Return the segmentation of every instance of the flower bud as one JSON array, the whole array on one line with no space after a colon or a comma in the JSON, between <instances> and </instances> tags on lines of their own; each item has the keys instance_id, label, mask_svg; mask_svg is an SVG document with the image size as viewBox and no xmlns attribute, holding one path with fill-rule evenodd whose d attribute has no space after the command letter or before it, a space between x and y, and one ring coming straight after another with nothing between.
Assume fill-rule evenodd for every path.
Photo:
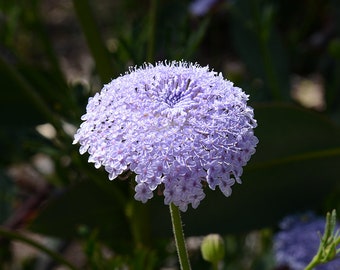
<instances>
[{"instance_id":1,"label":"flower bud","mask_svg":"<svg viewBox=\"0 0 340 270\"><path fill-rule=\"evenodd\" d=\"M219 234L209 234L204 238L202 243L201 246L201 250L203 258L203 259L212 263L217 263L221 260L223 259L225 251L224 242L222 238Z\"/></svg>"}]
</instances>

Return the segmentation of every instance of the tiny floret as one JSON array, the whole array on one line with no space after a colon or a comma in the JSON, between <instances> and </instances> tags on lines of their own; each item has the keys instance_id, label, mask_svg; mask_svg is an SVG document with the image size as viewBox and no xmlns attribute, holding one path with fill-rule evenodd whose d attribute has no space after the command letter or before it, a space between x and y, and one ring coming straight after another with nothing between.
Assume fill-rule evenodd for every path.
<instances>
[{"instance_id":1,"label":"tiny floret","mask_svg":"<svg viewBox=\"0 0 340 270\"><path fill-rule=\"evenodd\" d=\"M231 195L233 183L241 183L242 169L254 153L258 140L252 131L257 124L251 107L247 106L248 96L231 82L224 79L222 75L193 63L173 61L175 62L159 62L154 65L146 64L141 67L132 68L127 72L104 86L101 92L90 98L85 113L82 117L83 122L74 137L74 143L80 143L80 154L89 153L89 162L93 162L96 168L104 167L111 181L128 169L136 174L135 199L145 202L152 198L156 188L163 193L165 204L175 203L182 211L186 211L189 204L195 209L205 196L203 189L205 185L214 190L217 186L227 196Z\"/></svg>"}]
</instances>

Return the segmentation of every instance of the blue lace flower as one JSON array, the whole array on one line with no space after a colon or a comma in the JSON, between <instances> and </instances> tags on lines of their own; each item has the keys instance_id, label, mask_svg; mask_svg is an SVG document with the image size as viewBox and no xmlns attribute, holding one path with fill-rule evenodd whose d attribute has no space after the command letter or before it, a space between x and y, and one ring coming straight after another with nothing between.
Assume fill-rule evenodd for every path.
<instances>
[{"instance_id":1,"label":"blue lace flower","mask_svg":"<svg viewBox=\"0 0 340 270\"><path fill-rule=\"evenodd\" d=\"M284 218L280 224L281 231L278 232L274 237L274 251L277 264L278 267L289 267L286 269L297 270L304 269L314 256L319 248L320 238L324 232L325 222L324 218L315 216L314 214L309 212L303 215L295 215ZM340 263L340 258L338 258L325 264L320 265L315 268L317 270L335 270L339 269Z\"/></svg>"},{"instance_id":2,"label":"blue lace flower","mask_svg":"<svg viewBox=\"0 0 340 270\"><path fill-rule=\"evenodd\" d=\"M153 197L153 191L158 188L163 192L165 204L173 203L185 212L189 203L195 209L204 197L203 186L207 185L212 189L218 187L226 196L230 196L232 185L236 182L241 183L242 168L254 153L258 140L252 133L257 124L253 117L253 109L247 105L248 96L240 89L209 68L190 63L173 61L175 62L160 62L155 65L146 64L138 68L131 68L129 72L113 80L88 101L86 114L82 116L83 122L74 137L74 143L80 143L80 154L89 153L89 162L93 162L96 168L103 166L109 174L109 180L114 179L126 170L136 173L135 199L144 202Z\"/></svg>"}]
</instances>

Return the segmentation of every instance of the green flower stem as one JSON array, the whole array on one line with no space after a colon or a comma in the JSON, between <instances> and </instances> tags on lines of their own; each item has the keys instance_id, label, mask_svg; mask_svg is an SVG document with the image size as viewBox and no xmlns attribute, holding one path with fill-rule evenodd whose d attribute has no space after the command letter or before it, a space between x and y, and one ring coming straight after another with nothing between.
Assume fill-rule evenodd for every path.
<instances>
[{"instance_id":1,"label":"green flower stem","mask_svg":"<svg viewBox=\"0 0 340 270\"><path fill-rule=\"evenodd\" d=\"M319 260L318 256L314 256L312 260L304 269L305 270L311 270L315 268L313 267L315 267L319 264L318 261Z\"/></svg>"},{"instance_id":2,"label":"green flower stem","mask_svg":"<svg viewBox=\"0 0 340 270\"><path fill-rule=\"evenodd\" d=\"M154 53L155 33L156 23L157 5L157 1L159 0L152 0L150 4L149 15L149 22L148 27L149 25L148 34L148 38L147 57L147 61L151 63L154 59Z\"/></svg>"},{"instance_id":3,"label":"green flower stem","mask_svg":"<svg viewBox=\"0 0 340 270\"><path fill-rule=\"evenodd\" d=\"M39 35L39 37L46 51L48 57L53 67L54 72L56 72L61 82L64 83L65 81L65 77L63 73L56 53L54 49L50 39L47 33L48 33L42 19L40 12L39 13L40 7L40 2L38 1L32 1L32 11L31 13L34 19L34 27Z\"/></svg>"},{"instance_id":4,"label":"green flower stem","mask_svg":"<svg viewBox=\"0 0 340 270\"><path fill-rule=\"evenodd\" d=\"M108 51L103 41L93 16L91 8L88 0L73 0L73 4L79 21L82 27L85 37L93 58L94 58L97 70L102 83L106 83L109 82L113 73L113 66L110 60L111 59Z\"/></svg>"},{"instance_id":5,"label":"green flower stem","mask_svg":"<svg viewBox=\"0 0 340 270\"><path fill-rule=\"evenodd\" d=\"M0 227L0 235L6 238L19 241L27 244L50 256L52 258L57 262L67 267L72 270L77 270L77 267L75 266L65 259L60 255L54 251L29 238L21 234L19 234L13 231Z\"/></svg>"},{"instance_id":6,"label":"green flower stem","mask_svg":"<svg viewBox=\"0 0 340 270\"><path fill-rule=\"evenodd\" d=\"M116 202L120 205L121 209L125 208L128 201L127 197L125 195L122 191L122 190L118 188L110 189L112 188L107 188L107 182L105 181L101 181L106 178L107 178L107 176L106 172L102 171L99 174L98 171L95 171L88 166L88 163L87 158L85 158L79 155L79 151L74 149L74 151L72 148L71 154L71 158L74 164L83 172L84 172L87 177L87 179L94 182L102 191L110 196L114 197Z\"/></svg>"},{"instance_id":7,"label":"green flower stem","mask_svg":"<svg viewBox=\"0 0 340 270\"><path fill-rule=\"evenodd\" d=\"M51 110L43 99L31 84L11 65L0 55L0 67L9 78L16 82L18 86L22 91L25 96L30 100L46 119L49 122L59 131L57 132L63 133L60 135L66 136L63 131L62 125L59 119L54 114L52 110Z\"/></svg>"},{"instance_id":8,"label":"green flower stem","mask_svg":"<svg viewBox=\"0 0 340 270\"><path fill-rule=\"evenodd\" d=\"M131 228L132 235L135 242L135 246L138 250L138 248L147 248L151 246L151 237L150 226L149 222L150 218L149 208L143 204L135 200L131 200L127 205L126 210L126 214L129 219Z\"/></svg>"},{"instance_id":9,"label":"green flower stem","mask_svg":"<svg viewBox=\"0 0 340 270\"><path fill-rule=\"evenodd\" d=\"M264 10L261 13L260 6L256 1L251 1L254 13L254 16L256 24L256 34L258 38L261 55L263 63L265 80L267 80L272 96L276 100L282 100L283 97L281 91L280 86L272 58L270 54L270 46L269 44L270 40L271 28L272 22L270 18L268 18L269 14L264 14Z\"/></svg>"},{"instance_id":10,"label":"green flower stem","mask_svg":"<svg viewBox=\"0 0 340 270\"><path fill-rule=\"evenodd\" d=\"M317 253L313 258L311 262L306 266L304 270L312 270L316 266L323 263L326 263L334 259L338 252L339 252L336 248L340 241L339 231L336 231L336 210L333 210L332 213L327 213L326 220L325 230L320 243Z\"/></svg>"},{"instance_id":11,"label":"green flower stem","mask_svg":"<svg viewBox=\"0 0 340 270\"><path fill-rule=\"evenodd\" d=\"M218 262L213 262L215 263L212 263L213 270L218 270Z\"/></svg>"},{"instance_id":12,"label":"green flower stem","mask_svg":"<svg viewBox=\"0 0 340 270\"><path fill-rule=\"evenodd\" d=\"M179 260L181 268L181 270L190 270L191 268L189 260L185 242L180 213L179 208L172 203L170 205L170 211L173 229Z\"/></svg>"}]
</instances>

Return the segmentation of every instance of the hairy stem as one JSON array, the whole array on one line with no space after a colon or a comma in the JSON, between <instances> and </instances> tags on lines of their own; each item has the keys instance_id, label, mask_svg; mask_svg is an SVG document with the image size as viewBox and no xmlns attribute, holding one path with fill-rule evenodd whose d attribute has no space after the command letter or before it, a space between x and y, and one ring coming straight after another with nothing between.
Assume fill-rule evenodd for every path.
<instances>
[{"instance_id":1,"label":"hairy stem","mask_svg":"<svg viewBox=\"0 0 340 270\"><path fill-rule=\"evenodd\" d=\"M173 229L176 245L178 255L181 268L181 270L189 270L191 269L187 251L184 236L181 219L180 214L178 207L171 203L170 206L170 211Z\"/></svg>"}]
</instances>

